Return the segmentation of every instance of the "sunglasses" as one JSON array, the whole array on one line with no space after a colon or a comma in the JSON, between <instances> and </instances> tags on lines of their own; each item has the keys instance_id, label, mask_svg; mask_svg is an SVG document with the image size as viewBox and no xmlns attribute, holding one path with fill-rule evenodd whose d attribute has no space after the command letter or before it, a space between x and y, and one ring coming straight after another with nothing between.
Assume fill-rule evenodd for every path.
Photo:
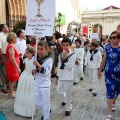
<instances>
[{"instance_id":1,"label":"sunglasses","mask_svg":"<svg viewBox=\"0 0 120 120\"><path fill-rule=\"evenodd\" d=\"M120 37L117 36L112 36L114 37L109 37L109 39L116 39Z\"/></svg>"}]
</instances>

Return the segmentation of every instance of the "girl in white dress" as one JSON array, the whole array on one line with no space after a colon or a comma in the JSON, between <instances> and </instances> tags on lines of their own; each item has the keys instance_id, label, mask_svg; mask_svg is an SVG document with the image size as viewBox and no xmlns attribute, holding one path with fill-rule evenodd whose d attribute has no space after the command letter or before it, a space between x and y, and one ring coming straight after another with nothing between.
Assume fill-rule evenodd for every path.
<instances>
[{"instance_id":1,"label":"girl in white dress","mask_svg":"<svg viewBox=\"0 0 120 120\"><path fill-rule=\"evenodd\" d=\"M32 117L32 115L35 115L35 111L34 96L34 76L32 74L32 69L33 63L34 59L33 61L33 56L35 52L34 48L30 47L26 49L26 57L24 62L25 64L25 69L21 75L19 79L16 95L14 106L14 110L15 114L17 114L21 116L28 117Z\"/></svg>"}]
</instances>

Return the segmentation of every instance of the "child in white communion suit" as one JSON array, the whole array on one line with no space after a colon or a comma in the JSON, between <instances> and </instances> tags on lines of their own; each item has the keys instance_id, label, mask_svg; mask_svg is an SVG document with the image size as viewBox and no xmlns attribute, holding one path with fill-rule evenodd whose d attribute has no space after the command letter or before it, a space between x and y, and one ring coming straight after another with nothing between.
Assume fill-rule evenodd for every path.
<instances>
[{"instance_id":1,"label":"child in white communion suit","mask_svg":"<svg viewBox=\"0 0 120 120\"><path fill-rule=\"evenodd\" d=\"M79 84L78 83L79 80L83 80L83 75L84 77L83 72L83 66L84 52L84 48L81 47L81 40L80 39L76 39L75 42L75 48L73 50L76 55L76 59L74 69L74 81L73 85Z\"/></svg>"},{"instance_id":2,"label":"child in white communion suit","mask_svg":"<svg viewBox=\"0 0 120 120\"><path fill-rule=\"evenodd\" d=\"M61 105L64 106L66 103L66 110L65 115L68 116L71 114L72 108L71 100L72 96L72 90L74 75L74 68L76 57L76 56L73 51L70 50L72 44L70 39L68 38L64 38L62 41L63 51L59 56L58 70L58 74L57 72L58 77L57 81L58 83L57 88L57 92L62 99L63 97L63 101ZM65 97L65 101L64 99Z\"/></svg>"},{"instance_id":3,"label":"child in white communion suit","mask_svg":"<svg viewBox=\"0 0 120 120\"><path fill-rule=\"evenodd\" d=\"M47 51L47 47L48 47L47 43L43 41L44 42L39 42L38 45L38 51L37 49L38 56L37 60L34 61L34 65L35 65L33 69L33 73L36 74L35 77L35 103L39 110L41 110L43 117L42 115L41 120L50 120L50 94L51 78L51 72L53 61L49 56L48 58Z\"/></svg>"},{"instance_id":4,"label":"child in white communion suit","mask_svg":"<svg viewBox=\"0 0 120 120\"><path fill-rule=\"evenodd\" d=\"M25 69L20 76L20 78L18 84L16 95L14 106L14 112L19 115L21 116L28 117L33 117L31 116L35 115L35 110L34 95L34 76L32 74L33 61L34 62L33 56L35 52L34 48L30 47L26 49L26 55L27 59L26 57L24 61L25 65Z\"/></svg>"},{"instance_id":5,"label":"child in white communion suit","mask_svg":"<svg viewBox=\"0 0 120 120\"><path fill-rule=\"evenodd\" d=\"M88 69L88 72L91 85L90 89L89 90L90 92L93 91L93 96L96 96L97 94L97 86L98 80L97 82L98 78L98 71L100 67L100 65L102 58L100 51L97 50L98 44L97 42L92 42L91 45L90 49L87 53L85 60L85 68L87 65Z\"/></svg>"}]
</instances>

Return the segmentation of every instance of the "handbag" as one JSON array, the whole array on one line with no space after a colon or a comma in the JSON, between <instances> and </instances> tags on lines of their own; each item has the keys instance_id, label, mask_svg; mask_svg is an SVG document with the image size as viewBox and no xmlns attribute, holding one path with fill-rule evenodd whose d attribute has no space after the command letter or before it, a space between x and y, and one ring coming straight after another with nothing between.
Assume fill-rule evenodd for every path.
<instances>
[{"instance_id":1,"label":"handbag","mask_svg":"<svg viewBox=\"0 0 120 120\"><path fill-rule=\"evenodd\" d=\"M0 111L0 120L7 120L7 119L3 113L1 109Z\"/></svg>"}]
</instances>

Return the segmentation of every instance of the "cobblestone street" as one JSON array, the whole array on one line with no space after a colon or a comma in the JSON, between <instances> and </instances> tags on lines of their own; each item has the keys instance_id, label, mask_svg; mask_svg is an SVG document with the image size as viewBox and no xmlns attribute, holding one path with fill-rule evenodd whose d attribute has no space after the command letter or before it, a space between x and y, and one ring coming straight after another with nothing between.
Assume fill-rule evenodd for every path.
<instances>
[{"instance_id":1,"label":"cobblestone street","mask_svg":"<svg viewBox=\"0 0 120 120\"><path fill-rule=\"evenodd\" d=\"M52 109L51 116L51 120L105 120L107 113L106 100L105 93L105 89L104 80L101 80L98 84L98 93L97 97L93 97L91 93L88 91L90 84L88 78L89 77L84 77L84 80L79 82L79 84L75 86L73 86L73 99L72 103L73 105L73 109L71 115L68 117L65 116L65 107L62 107L61 104L62 101L58 98L56 91L56 89L55 80L52 80L51 95L51 111ZM0 107L3 111L3 112L6 116L8 120L31 120L31 118L25 118L14 114L13 109L14 100L12 99L8 99L6 95L0 92ZM111 120L120 120L120 99L117 101L116 108L117 109L115 113L113 113L113 119ZM37 112L37 116L34 117L34 120L40 120L41 116L41 114L38 110Z\"/></svg>"}]
</instances>

